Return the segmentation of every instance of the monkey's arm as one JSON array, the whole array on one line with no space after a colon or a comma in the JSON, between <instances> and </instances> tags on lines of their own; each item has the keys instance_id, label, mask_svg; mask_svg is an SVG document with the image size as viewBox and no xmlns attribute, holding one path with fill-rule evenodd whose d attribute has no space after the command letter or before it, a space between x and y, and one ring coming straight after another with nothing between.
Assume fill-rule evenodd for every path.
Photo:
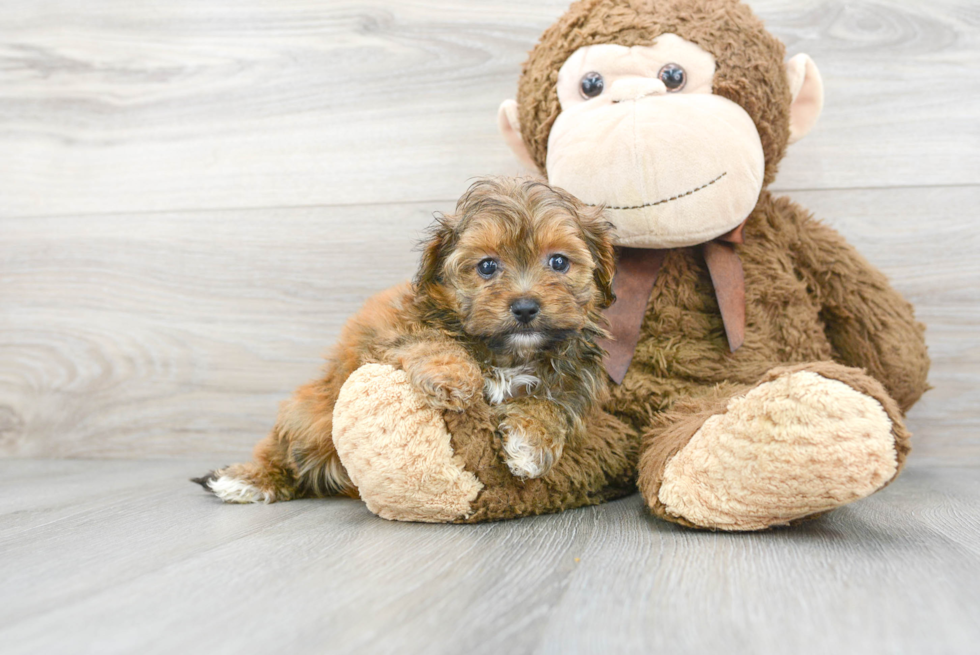
<instances>
[{"instance_id":1,"label":"monkey's arm","mask_svg":"<svg viewBox=\"0 0 980 655\"><path fill-rule=\"evenodd\" d=\"M798 240L793 246L797 261L813 293L820 299L822 318L837 361L846 365L863 368L882 383L905 413L928 388L926 379L930 363L924 339L924 325L915 320L912 305L893 289L885 276L868 262L836 231L806 215L794 204L791 208L800 214Z\"/></svg>"}]
</instances>

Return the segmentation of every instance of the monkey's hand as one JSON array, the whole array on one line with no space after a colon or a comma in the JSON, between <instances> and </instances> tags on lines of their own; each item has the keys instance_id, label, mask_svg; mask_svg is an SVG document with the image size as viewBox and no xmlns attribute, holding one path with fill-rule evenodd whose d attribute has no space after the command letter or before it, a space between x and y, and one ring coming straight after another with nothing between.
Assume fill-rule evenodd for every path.
<instances>
[{"instance_id":1,"label":"monkey's hand","mask_svg":"<svg viewBox=\"0 0 980 655\"><path fill-rule=\"evenodd\" d=\"M410 383L423 394L426 399L434 408L455 411L462 411L482 392L483 381L480 369L464 349L455 343L444 341L421 341L396 350L394 358L399 366L407 373Z\"/></svg>"},{"instance_id":2,"label":"monkey's hand","mask_svg":"<svg viewBox=\"0 0 980 655\"><path fill-rule=\"evenodd\" d=\"M555 403L535 397L521 397L498 406L498 430L502 439L506 462L513 475L522 478L538 478L546 475L560 458L566 441L567 420L563 412Z\"/></svg>"}]
</instances>

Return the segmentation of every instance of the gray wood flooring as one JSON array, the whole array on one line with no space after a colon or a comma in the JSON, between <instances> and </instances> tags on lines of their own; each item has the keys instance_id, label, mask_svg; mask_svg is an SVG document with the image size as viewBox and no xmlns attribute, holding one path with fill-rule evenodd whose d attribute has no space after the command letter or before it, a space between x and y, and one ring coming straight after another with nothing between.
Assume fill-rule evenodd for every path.
<instances>
[{"instance_id":1,"label":"gray wood flooring","mask_svg":"<svg viewBox=\"0 0 980 655\"><path fill-rule=\"evenodd\" d=\"M342 653L739 653L766 654L853 653L968 654L980 643L980 476L976 468L915 465L885 491L800 527L748 535L695 532L644 515L638 496L598 507L496 524L453 526L386 522L370 514L360 502L344 499L299 501L267 506L224 506L185 479L211 463L198 461L87 461L0 460L0 648L5 654Z\"/></svg>"},{"instance_id":2,"label":"gray wood flooring","mask_svg":"<svg viewBox=\"0 0 980 655\"><path fill-rule=\"evenodd\" d=\"M807 51L819 65L826 85L826 109L812 134L791 148L774 185L844 233L915 305L928 330L934 387L908 416L915 447L908 472L882 493L799 528L752 535L698 534L646 517L636 497L587 510L492 525L432 526L388 523L348 499L250 507L222 507L185 478L245 457L271 424L279 401L312 375L343 322L370 294L412 275L417 254L411 250L434 211L448 211L473 176L521 172L496 133L496 106L515 92L520 65L539 33L567 7L567 0L126 0L0 0L0 652L6 653L651 653L976 653L980 645L980 235L980 5L971 0L758 0L750 3L793 54Z\"/></svg>"}]
</instances>

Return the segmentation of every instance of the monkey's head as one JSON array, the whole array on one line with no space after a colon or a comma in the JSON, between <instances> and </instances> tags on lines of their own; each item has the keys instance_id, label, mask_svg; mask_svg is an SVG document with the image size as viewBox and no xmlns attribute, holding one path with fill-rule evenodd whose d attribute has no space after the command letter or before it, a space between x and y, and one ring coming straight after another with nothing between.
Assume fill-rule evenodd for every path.
<instances>
[{"instance_id":1,"label":"monkey's head","mask_svg":"<svg viewBox=\"0 0 980 655\"><path fill-rule=\"evenodd\" d=\"M615 226L618 245L646 248L682 247L708 241L736 229L754 209L762 189L772 181L787 145L805 135L815 123L822 107L823 91L819 73L809 56L797 55L784 64L785 48L739 0L581 0L543 34L524 66L518 89L518 101L508 100L500 108L499 123L506 140L523 163L544 173L550 183L569 191L589 205L604 205Z\"/></svg>"}]
</instances>

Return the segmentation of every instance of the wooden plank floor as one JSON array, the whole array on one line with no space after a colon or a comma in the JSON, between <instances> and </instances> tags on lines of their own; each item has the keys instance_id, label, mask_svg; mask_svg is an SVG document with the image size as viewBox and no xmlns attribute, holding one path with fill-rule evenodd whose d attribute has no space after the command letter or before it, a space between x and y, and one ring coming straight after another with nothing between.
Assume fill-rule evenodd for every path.
<instances>
[{"instance_id":1,"label":"wooden plank floor","mask_svg":"<svg viewBox=\"0 0 980 655\"><path fill-rule=\"evenodd\" d=\"M801 527L747 535L694 532L644 515L637 496L598 507L504 523L464 526L392 523L373 517L359 501L344 499L299 501L268 506L224 506L185 479L215 462L174 462L1 460L0 465L0 640L5 655L52 653L352 653L734 653L771 654L848 653L975 653L980 636L980 477L976 469L918 464L885 491Z\"/></svg>"}]
</instances>

